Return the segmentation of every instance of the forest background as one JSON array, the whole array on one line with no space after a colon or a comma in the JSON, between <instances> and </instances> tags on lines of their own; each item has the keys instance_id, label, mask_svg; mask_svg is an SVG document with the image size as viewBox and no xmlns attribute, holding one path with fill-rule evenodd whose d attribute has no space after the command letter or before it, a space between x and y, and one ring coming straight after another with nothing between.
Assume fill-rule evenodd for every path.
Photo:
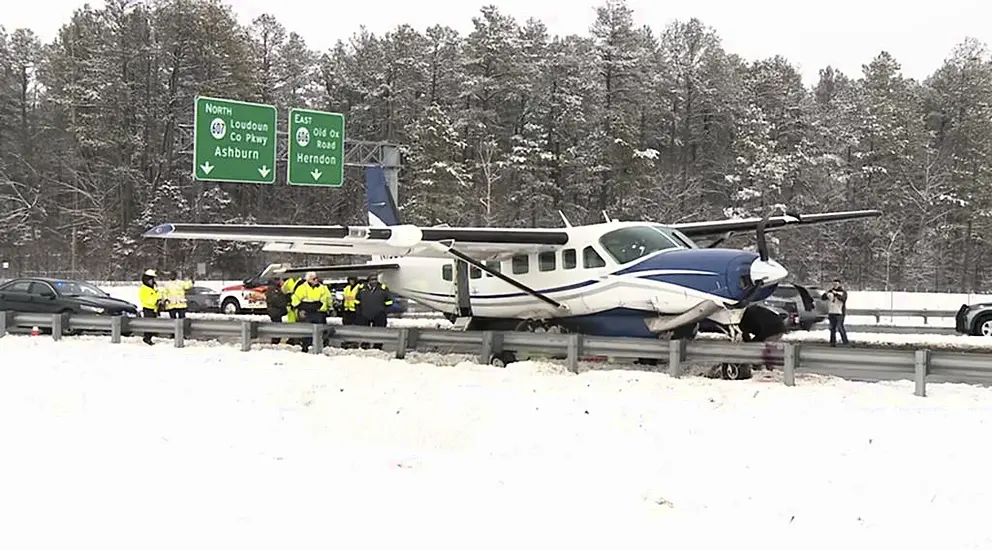
<instances>
[{"instance_id":1,"label":"forest background","mask_svg":"<svg viewBox=\"0 0 992 550\"><path fill-rule=\"evenodd\" d=\"M723 49L718 35L699 20L677 21L661 29L638 27L624 1L603 3L587 36L553 36L539 20L517 21L491 6L481 10L467 36L438 25L420 32L404 25L380 37L363 31L321 53L269 15L240 26L231 7L216 0L108 0L104 9L79 8L50 44L41 44L30 29L0 30L0 259L9 263L5 275L42 274L98 279L132 279L146 267L192 271L201 262L215 275L240 280L275 259L252 244L153 241L139 235L152 224L168 221L248 223L366 224L361 169L347 169L342 189L192 182L192 157L180 150L181 126L191 124L195 96L204 95L276 104L283 126L288 107L306 107L345 113L348 139L396 142L403 152L399 194L403 217L407 223L494 226L561 226L560 209L575 224L601 221L604 209L614 218L668 222L754 215L773 209L807 212L878 207L885 215L876 220L778 232L772 240L773 252L801 282L820 283L839 275L852 290L989 291L992 279L992 65L986 45L965 37L933 74L922 82L902 77L898 61L884 51L866 62L861 75L846 75L825 66L815 87L804 87L800 72L783 56L749 61ZM753 247L753 235L742 235L729 244Z\"/></svg>"}]
</instances>

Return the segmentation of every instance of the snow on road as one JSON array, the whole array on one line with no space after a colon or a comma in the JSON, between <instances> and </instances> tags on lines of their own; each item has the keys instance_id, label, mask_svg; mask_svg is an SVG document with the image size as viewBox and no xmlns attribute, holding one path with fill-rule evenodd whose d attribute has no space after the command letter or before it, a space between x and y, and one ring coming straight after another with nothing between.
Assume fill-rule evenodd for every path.
<instances>
[{"instance_id":1,"label":"snow on road","mask_svg":"<svg viewBox=\"0 0 992 550\"><path fill-rule=\"evenodd\" d=\"M343 354L321 356L267 349L244 353L225 346L191 343L185 349L128 342L111 346L104 338L62 340L9 336L0 339L0 548L275 548L308 547L375 548L721 548L989 548L992 542L985 515L992 506L992 478L987 477L992 390L956 385L929 385L927 398L913 397L910 383L860 383L800 375L797 386L670 377L660 373L612 370L571 375L551 364L524 362L502 369L465 363L446 366Z\"/></svg>"}]
</instances>

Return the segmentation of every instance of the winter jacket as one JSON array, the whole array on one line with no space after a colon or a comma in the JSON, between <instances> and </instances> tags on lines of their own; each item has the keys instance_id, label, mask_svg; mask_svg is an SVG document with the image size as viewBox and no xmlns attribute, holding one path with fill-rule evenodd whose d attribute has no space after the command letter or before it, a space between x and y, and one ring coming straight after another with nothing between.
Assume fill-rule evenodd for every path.
<instances>
[{"instance_id":1,"label":"winter jacket","mask_svg":"<svg viewBox=\"0 0 992 550\"><path fill-rule=\"evenodd\" d=\"M166 302L166 309L169 310L187 308L187 303L186 292L193 287L192 281L171 280L164 283L162 291L160 293Z\"/></svg>"},{"instance_id":2,"label":"winter jacket","mask_svg":"<svg viewBox=\"0 0 992 550\"><path fill-rule=\"evenodd\" d=\"M143 280L138 295L141 308L158 312L160 309L161 296L151 280Z\"/></svg>"},{"instance_id":3,"label":"winter jacket","mask_svg":"<svg viewBox=\"0 0 992 550\"><path fill-rule=\"evenodd\" d=\"M265 292L265 296L267 313L285 315L290 301L290 296L283 292L279 285L268 285Z\"/></svg>"},{"instance_id":4,"label":"winter jacket","mask_svg":"<svg viewBox=\"0 0 992 550\"><path fill-rule=\"evenodd\" d=\"M385 314L387 308L393 304L393 300L390 292L384 285L377 283L365 283L360 286L357 298L357 311L360 316L365 319L373 319L380 315Z\"/></svg>"},{"instance_id":5,"label":"winter jacket","mask_svg":"<svg viewBox=\"0 0 992 550\"><path fill-rule=\"evenodd\" d=\"M822 299L827 300L828 302L828 314L833 315L846 315L846 302L848 294L846 290L841 288L839 289L833 289L829 290L823 294Z\"/></svg>"}]
</instances>

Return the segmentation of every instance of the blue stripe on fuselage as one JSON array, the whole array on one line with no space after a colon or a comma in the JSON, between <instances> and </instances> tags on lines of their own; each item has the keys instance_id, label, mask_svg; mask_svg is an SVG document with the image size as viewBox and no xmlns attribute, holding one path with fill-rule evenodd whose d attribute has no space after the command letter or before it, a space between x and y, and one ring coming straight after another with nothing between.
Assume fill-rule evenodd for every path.
<instances>
[{"instance_id":1,"label":"blue stripe on fuselage","mask_svg":"<svg viewBox=\"0 0 992 550\"><path fill-rule=\"evenodd\" d=\"M733 249L684 249L664 252L616 272L617 275L634 274L641 272L662 271L656 274L646 273L643 278L676 285L730 299L742 298L744 289L741 283L741 276L749 274L751 262L759 256L755 253ZM687 271L692 270L702 273L670 273L679 270Z\"/></svg>"}]
</instances>

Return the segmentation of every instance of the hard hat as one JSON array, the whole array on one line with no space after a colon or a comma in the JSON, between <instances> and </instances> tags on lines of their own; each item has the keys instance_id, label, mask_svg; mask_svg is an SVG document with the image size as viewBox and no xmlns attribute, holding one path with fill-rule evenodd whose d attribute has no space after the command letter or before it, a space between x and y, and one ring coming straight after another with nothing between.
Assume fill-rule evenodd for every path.
<instances>
[{"instance_id":1,"label":"hard hat","mask_svg":"<svg viewBox=\"0 0 992 550\"><path fill-rule=\"evenodd\" d=\"M143 275L145 276L152 277L157 277L157 272L153 269L149 269L145 271Z\"/></svg>"}]
</instances>

